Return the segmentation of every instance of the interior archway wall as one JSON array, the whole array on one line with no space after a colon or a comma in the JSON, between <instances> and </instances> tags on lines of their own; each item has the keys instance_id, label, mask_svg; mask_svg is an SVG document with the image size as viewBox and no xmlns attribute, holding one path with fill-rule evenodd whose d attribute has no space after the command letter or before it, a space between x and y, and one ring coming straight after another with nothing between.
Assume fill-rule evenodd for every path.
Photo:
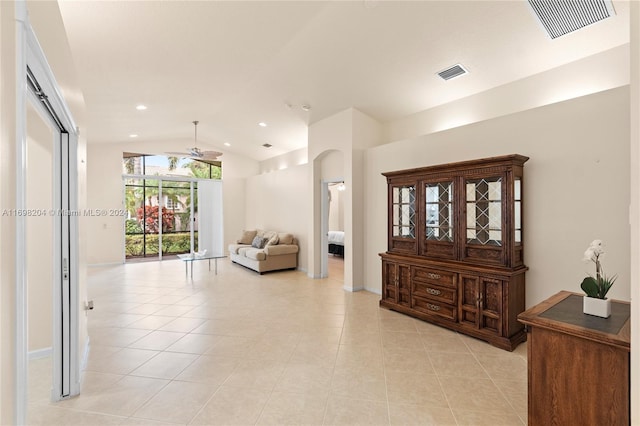
<instances>
[{"instance_id":1,"label":"interior archway wall","mask_svg":"<svg viewBox=\"0 0 640 426\"><path fill-rule=\"evenodd\" d=\"M309 261L309 275L318 278L321 272L321 188L323 177L323 167L329 167L329 162L323 165L325 157L332 151L342 152L343 178L346 188L343 195L345 244L344 255L344 289L350 291L357 291L365 288L364 259L365 224L364 209L364 161L366 149L379 144L381 139L381 130L379 122L352 107L332 116L312 124L309 128L308 156L311 169L309 186L313 192L312 198Z\"/></svg>"}]
</instances>

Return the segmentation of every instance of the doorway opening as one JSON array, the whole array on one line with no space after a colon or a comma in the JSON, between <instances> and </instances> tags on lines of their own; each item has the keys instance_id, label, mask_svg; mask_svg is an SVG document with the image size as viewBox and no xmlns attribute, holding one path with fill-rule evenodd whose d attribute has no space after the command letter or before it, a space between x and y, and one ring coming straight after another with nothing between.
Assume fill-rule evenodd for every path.
<instances>
[{"instance_id":1,"label":"doorway opening","mask_svg":"<svg viewBox=\"0 0 640 426\"><path fill-rule=\"evenodd\" d=\"M344 282L344 251L345 243L344 220L344 195L346 187L343 179L336 178L331 180L323 181L322 186L322 249L321 276L339 280Z\"/></svg>"},{"instance_id":2,"label":"doorway opening","mask_svg":"<svg viewBox=\"0 0 640 426\"><path fill-rule=\"evenodd\" d=\"M31 54L25 64L24 85L26 89L18 98L19 117L17 126L19 167L17 175L16 220L17 247L16 286L17 301L16 312L16 417L19 424L25 424L31 402L58 401L80 393L79 320L78 212L77 195L77 129L63 99L59 97L59 91L41 51L35 49L33 32L27 31L26 36Z\"/></svg>"}]
</instances>

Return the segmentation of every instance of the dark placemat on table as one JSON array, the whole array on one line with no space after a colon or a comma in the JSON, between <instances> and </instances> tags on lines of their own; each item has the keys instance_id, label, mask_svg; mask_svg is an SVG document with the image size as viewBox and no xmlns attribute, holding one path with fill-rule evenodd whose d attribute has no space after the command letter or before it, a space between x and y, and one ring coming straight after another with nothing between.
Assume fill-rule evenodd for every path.
<instances>
[{"instance_id":1,"label":"dark placemat on table","mask_svg":"<svg viewBox=\"0 0 640 426\"><path fill-rule=\"evenodd\" d=\"M630 305L621 303L611 302L611 316L608 318L603 318L586 314L583 313L583 296L571 295L539 315L540 317L562 322L591 329L610 334L618 334L620 330L630 316Z\"/></svg>"}]
</instances>

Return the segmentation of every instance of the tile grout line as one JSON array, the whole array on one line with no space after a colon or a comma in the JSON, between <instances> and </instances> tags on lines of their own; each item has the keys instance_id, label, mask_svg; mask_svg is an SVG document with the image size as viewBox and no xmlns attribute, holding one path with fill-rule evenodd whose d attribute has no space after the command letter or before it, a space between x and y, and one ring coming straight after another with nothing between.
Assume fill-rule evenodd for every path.
<instances>
[{"instance_id":1,"label":"tile grout line","mask_svg":"<svg viewBox=\"0 0 640 426\"><path fill-rule=\"evenodd\" d=\"M389 399L388 389L388 385L387 370L385 361L386 359L384 351L383 331L380 322L381 318L379 315L377 317L379 334L380 336L380 347L382 352L383 366L383 371L385 386L385 396L387 408L387 424L391 425L391 411Z\"/></svg>"},{"instance_id":2,"label":"tile grout line","mask_svg":"<svg viewBox=\"0 0 640 426\"><path fill-rule=\"evenodd\" d=\"M274 384L269 394L269 396L266 400L264 405L262 407L255 420L254 425L257 425L261 418L267 405L271 399L278 383L283 376L286 370L286 365L287 367L288 363L292 357L294 352L291 352L288 359L286 364L282 371L279 375ZM299 341L296 345L296 348L299 343Z\"/></svg>"},{"instance_id":3,"label":"tile grout line","mask_svg":"<svg viewBox=\"0 0 640 426\"><path fill-rule=\"evenodd\" d=\"M455 414L451 403L445 391L443 386L443 382L440 375L437 370L433 362L430 351L424 345L424 339L422 342L429 361L433 370L439 385L442 393L447 403L448 408L457 426L459 422ZM456 335L458 334L456 331Z\"/></svg>"},{"instance_id":4,"label":"tile grout line","mask_svg":"<svg viewBox=\"0 0 640 426\"><path fill-rule=\"evenodd\" d=\"M497 384L492 376L482 363L478 357L476 352L468 345L464 342L467 346L476 361L480 366L496 389L497 389L499 393L507 403L511 409L512 413L516 415L522 423L522 419L511 402ZM490 356L494 356L499 357L498 355L487 354Z\"/></svg>"}]
</instances>

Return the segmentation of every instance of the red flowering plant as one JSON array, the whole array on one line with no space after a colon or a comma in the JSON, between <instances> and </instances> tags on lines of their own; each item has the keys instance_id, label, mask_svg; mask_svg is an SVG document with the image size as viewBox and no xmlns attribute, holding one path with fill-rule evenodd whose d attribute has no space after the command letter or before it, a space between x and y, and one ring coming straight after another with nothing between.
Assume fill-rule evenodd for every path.
<instances>
[{"instance_id":1,"label":"red flowering plant","mask_svg":"<svg viewBox=\"0 0 640 426\"><path fill-rule=\"evenodd\" d=\"M137 217L140 222L144 221L144 228L146 233L159 233L159 206L146 206L145 204L144 209L141 207L137 209ZM174 213L163 206L161 216L163 232L171 231L174 227Z\"/></svg>"}]
</instances>

